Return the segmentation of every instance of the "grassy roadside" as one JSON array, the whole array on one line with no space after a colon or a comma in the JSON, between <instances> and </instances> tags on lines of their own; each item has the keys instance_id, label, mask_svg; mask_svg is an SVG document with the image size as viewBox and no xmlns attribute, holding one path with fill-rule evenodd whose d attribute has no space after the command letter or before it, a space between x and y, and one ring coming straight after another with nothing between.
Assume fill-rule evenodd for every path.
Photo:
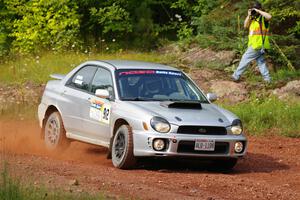
<instances>
[{"instance_id":1,"label":"grassy roadside","mask_svg":"<svg viewBox=\"0 0 300 200\"><path fill-rule=\"evenodd\" d=\"M265 135L272 134L290 137L300 137L300 102L293 102L295 101L285 102L274 96L268 97L258 97L254 95L247 101L243 102L233 105L222 105L226 108L234 113L241 118L245 126L246 132L250 135Z\"/></svg>"},{"instance_id":2,"label":"grassy roadside","mask_svg":"<svg viewBox=\"0 0 300 200\"><path fill-rule=\"evenodd\" d=\"M58 189L54 190L50 190L44 187L27 184L24 186L17 178L13 178L10 176L7 164L4 164L3 170L1 171L0 182L0 200L57 200L63 200L61 199L68 200L103 200L108 198L101 194L92 195L88 193L79 193L79 194L67 192Z\"/></svg>"},{"instance_id":3,"label":"grassy roadside","mask_svg":"<svg viewBox=\"0 0 300 200\"><path fill-rule=\"evenodd\" d=\"M46 52L42 54L35 56L18 57L5 62L0 64L0 83L9 84L13 84L13 85L25 83L25 82L44 83L49 79L49 74L54 73L66 73L81 63L88 60L106 60L113 59L136 60L163 63L169 63L173 60L172 56L168 56L157 53L159 52L145 53L129 52L110 54L104 54L87 52L87 53L70 52L60 53Z\"/></svg>"}]
</instances>

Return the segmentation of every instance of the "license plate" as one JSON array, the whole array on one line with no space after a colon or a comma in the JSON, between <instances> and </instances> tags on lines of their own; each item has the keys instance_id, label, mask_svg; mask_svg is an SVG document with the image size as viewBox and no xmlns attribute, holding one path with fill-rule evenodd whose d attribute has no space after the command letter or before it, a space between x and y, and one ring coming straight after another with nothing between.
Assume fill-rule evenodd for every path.
<instances>
[{"instance_id":1,"label":"license plate","mask_svg":"<svg viewBox=\"0 0 300 200\"><path fill-rule=\"evenodd\" d=\"M208 151L214 151L215 147L215 141L213 140L197 139L195 142L195 146L194 148L195 150Z\"/></svg>"}]
</instances>

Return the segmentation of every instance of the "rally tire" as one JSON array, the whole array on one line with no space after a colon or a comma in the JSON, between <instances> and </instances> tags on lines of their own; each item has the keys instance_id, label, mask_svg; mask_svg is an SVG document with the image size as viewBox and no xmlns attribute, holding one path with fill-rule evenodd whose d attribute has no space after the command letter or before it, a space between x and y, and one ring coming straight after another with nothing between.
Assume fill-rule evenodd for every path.
<instances>
[{"instance_id":1,"label":"rally tire","mask_svg":"<svg viewBox=\"0 0 300 200\"><path fill-rule=\"evenodd\" d=\"M64 150L69 147L70 143L70 140L66 137L66 133L61 116L56 110L49 115L46 119L45 125L43 129L44 131L44 140L47 150L52 151L60 151Z\"/></svg>"},{"instance_id":2,"label":"rally tire","mask_svg":"<svg viewBox=\"0 0 300 200\"><path fill-rule=\"evenodd\" d=\"M115 167L122 169L130 169L134 167L136 163L136 158L134 157L133 150L133 135L131 127L128 125L121 125L116 132L113 139L111 152L112 162Z\"/></svg>"}]
</instances>

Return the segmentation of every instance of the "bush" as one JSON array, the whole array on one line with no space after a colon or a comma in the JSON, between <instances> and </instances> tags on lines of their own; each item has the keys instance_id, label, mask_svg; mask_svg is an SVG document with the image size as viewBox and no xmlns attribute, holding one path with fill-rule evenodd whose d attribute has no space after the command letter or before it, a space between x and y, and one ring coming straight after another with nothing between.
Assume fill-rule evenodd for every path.
<instances>
[{"instance_id":1,"label":"bush","mask_svg":"<svg viewBox=\"0 0 300 200\"><path fill-rule=\"evenodd\" d=\"M48 49L61 50L70 47L76 42L79 31L79 17L76 12L77 6L69 0L58 1L38 0L34 0L32 1L27 1L21 4L17 3L15 4L10 2L7 6L9 10L16 10L16 12L19 17L15 19L12 31L10 37L14 38L12 45L15 52L25 53L37 52L41 49ZM17 9L14 7L17 5Z\"/></svg>"}]
</instances>

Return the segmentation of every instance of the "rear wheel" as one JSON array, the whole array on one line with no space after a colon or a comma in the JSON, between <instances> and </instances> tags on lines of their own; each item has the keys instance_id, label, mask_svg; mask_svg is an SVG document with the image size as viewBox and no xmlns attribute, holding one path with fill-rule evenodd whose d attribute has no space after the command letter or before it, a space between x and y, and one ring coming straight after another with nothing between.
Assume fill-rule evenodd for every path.
<instances>
[{"instance_id":1,"label":"rear wheel","mask_svg":"<svg viewBox=\"0 0 300 200\"><path fill-rule=\"evenodd\" d=\"M112 156L112 161L114 166L121 169L129 169L134 167L136 163L136 158L134 157L133 150L133 136L131 128L129 125L123 125L118 128L118 129L115 134L114 137L112 144L112 152L111 150Z\"/></svg>"},{"instance_id":2,"label":"rear wheel","mask_svg":"<svg viewBox=\"0 0 300 200\"><path fill-rule=\"evenodd\" d=\"M69 139L66 138L66 133L64 128L62 119L59 113L60 112L54 111L56 112L53 112L47 117L44 129L44 141L47 149L51 151L60 150L64 150L68 147L70 143Z\"/></svg>"}]
</instances>

